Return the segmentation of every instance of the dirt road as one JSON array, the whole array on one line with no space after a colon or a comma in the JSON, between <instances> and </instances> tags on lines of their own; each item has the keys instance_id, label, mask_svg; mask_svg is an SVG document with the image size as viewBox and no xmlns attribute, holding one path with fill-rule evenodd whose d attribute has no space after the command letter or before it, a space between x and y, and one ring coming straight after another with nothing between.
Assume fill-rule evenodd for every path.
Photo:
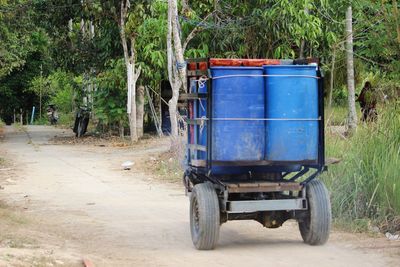
<instances>
[{"instance_id":1,"label":"dirt road","mask_svg":"<svg viewBox=\"0 0 400 267\"><path fill-rule=\"evenodd\" d=\"M134 161L166 149L166 143L153 147L128 149L94 146L60 145L50 144L49 139L56 135L69 135L70 131L41 126L30 127L24 131L11 127L6 127L5 140L0 145L0 150L14 162L13 172L9 179L0 171L0 183L5 187L0 192L0 198L29 218L30 223L37 225L34 230L43 234L36 235L39 243L33 248L24 248L23 251L31 250L33 254L41 249L52 252L50 256L58 260L47 266L64 266L78 264L82 258L88 258L97 266L364 266L398 266L398 257L385 254L374 246L374 240L363 236L338 233L333 233L329 242L325 246L314 247L303 244L295 222L288 222L281 228L273 230L264 228L259 223L248 221L227 223L222 226L219 244L215 251L196 251L192 246L188 224L188 201L180 187L161 183L146 175L134 165L131 171L122 171L120 165L126 160ZM6 265L12 261L7 258L14 252L14 258L23 253L10 247L6 248L0 246L0 266Z\"/></svg>"}]
</instances>

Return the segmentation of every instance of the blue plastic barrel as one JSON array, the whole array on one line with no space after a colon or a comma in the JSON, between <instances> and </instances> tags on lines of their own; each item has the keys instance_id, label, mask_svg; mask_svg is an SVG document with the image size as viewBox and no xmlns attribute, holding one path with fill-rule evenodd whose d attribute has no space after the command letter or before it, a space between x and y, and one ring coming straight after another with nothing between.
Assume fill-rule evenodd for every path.
<instances>
[{"instance_id":1,"label":"blue plastic barrel","mask_svg":"<svg viewBox=\"0 0 400 267\"><path fill-rule=\"evenodd\" d=\"M202 125L198 125L196 126L198 131L198 137L197 141L199 145L206 146L207 144L207 123L205 120ZM201 99L197 101L196 100L197 106L197 117L200 118L206 118L207 116L207 100L205 99ZM207 93L207 83L200 83L198 86L198 93ZM197 159L205 160L207 156L205 151L200 151L200 149L197 153Z\"/></svg>"},{"instance_id":2,"label":"blue plastic barrel","mask_svg":"<svg viewBox=\"0 0 400 267\"><path fill-rule=\"evenodd\" d=\"M273 119L266 122L266 160L273 161L314 161L318 159L318 83L316 77L316 67L307 65L306 66L294 65L280 65L278 66L263 66L266 75L273 75L265 77L266 93L266 118Z\"/></svg>"},{"instance_id":3,"label":"blue plastic barrel","mask_svg":"<svg viewBox=\"0 0 400 267\"><path fill-rule=\"evenodd\" d=\"M265 115L265 89L263 76L263 68L259 67L211 67L211 73L213 78L212 83L212 112L213 116L212 141L212 160L221 161L248 161L263 160L265 155L265 121L256 119L263 119Z\"/></svg>"}]
</instances>

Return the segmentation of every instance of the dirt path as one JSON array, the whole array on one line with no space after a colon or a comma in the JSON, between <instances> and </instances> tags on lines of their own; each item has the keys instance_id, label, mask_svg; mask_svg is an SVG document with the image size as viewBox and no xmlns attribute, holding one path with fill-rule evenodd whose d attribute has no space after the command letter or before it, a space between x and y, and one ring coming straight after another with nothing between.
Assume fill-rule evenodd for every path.
<instances>
[{"instance_id":1,"label":"dirt path","mask_svg":"<svg viewBox=\"0 0 400 267\"><path fill-rule=\"evenodd\" d=\"M51 250L53 259L51 266L59 266L79 263L82 258L89 258L97 266L291 266L398 266L398 256L389 256L376 247L376 240L357 235L333 233L327 245L320 247L313 247L303 244L295 222L289 222L279 229L273 230L263 228L259 223L248 221L227 223L222 226L218 248L213 251L196 251L192 246L188 224L188 200L183 193L183 189L176 186L161 184L134 167L129 171L121 171L120 164L126 160L135 161L166 149L165 143L152 148L140 149L121 149L106 147L66 145L53 145L47 141L55 135L68 135L70 131L64 131L48 127L36 126L27 128L27 131L18 131L11 127L6 128L6 137L4 143L0 144L0 150L15 162L13 175L8 178L0 171L0 185L4 181L4 190L0 191L0 199L6 200L9 205L17 208L35 224L35 233L40 232L35 249ZM17 254L30 249L15 250L11 247L4 248L0 247L0 265L12 262L8 258L12 253ZM385 242L383 238L378 242Z\"/></svg>"}]
</instances>

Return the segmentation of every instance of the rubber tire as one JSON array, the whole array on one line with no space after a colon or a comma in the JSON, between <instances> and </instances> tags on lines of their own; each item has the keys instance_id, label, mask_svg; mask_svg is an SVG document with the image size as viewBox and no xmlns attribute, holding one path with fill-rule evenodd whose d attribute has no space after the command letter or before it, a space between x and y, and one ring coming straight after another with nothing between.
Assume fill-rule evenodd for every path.
<instances>
[{"instance_id":1,"label":"rubber tire","mask_svg":"<svg viewBox=\"0 0 400 267\"><path fill-rule=\"evenodd\" d=\"M306 218L300 221L299 222L299 226L300 232L304 242L311 245L322 245L326 243L329 237L330 230L332 217L331 212L331 207L328 190L323 183L319 180L315 179L308 183L306 187L306 191L308 203L308 210Z\"/></svg>"},{"instance_id":2,"label":"rubber tire","mask_svg":"<svg viewBox=\"0 0 400 267\"><path fill-rule=\"evenodd\" d=\"M82 138L83 132L83 120L84 119L80 118L78 124L76 135L76 137L80 138L81 136Z\"/></svg>"},{"instance_id":3,"label":"rubber tire","mask_svg":"<svg viewBox=\"0 0 400 267\"><path fill-rule=\"evenodd\" d=\"M83 126L83 131L82 135L84 135L87 131L88 124L89 122L89 118L88 117L84 119Z\"/></svg>"},{"instance_id":4,"label":"rubber tire","mask_svg":"<svg viewBox=\"0 0 400 267\"><path fill-rule=\"evenodd\" d=\"M195 185L190 196L190 226L192 241L197 250L210 250L214 249L219 239L220 219L220 211L218 198L215 189L211 183L208 182Z\"/></svg>"}]
</instances>

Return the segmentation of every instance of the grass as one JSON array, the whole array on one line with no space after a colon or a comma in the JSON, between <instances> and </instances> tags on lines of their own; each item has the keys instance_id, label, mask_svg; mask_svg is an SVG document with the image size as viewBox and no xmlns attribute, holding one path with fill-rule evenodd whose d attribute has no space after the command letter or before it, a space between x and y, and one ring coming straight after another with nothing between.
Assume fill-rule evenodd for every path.
<instances>
[{"instance_id":1,"label":"grass","mask_svg":"<svg viewBox=\"0 0 400 267\"><path fill-rule=\"evenodd\" d=\"M40 119L40 117L35 119L33 123L35 125L47 125L49 124L48 119L47 117L42 116Z\"/></svg>"},{"instance_id":2,"label":"grass","mask_svg":"<svg viewBox=\"0 0 400 267\"><path fill-rule=\"evenodd\" d=\"M325 111L325 119L326 125L335 126L341 126L346 124L348 115L348 110L347 106L332 106L330 109L326 108ZM356 110L358 118L362 117L361 116L361 112L359 107L357 103Z\"/></svg>"},{"instance_id":3,"label":"grass","mask_svg":"<svg viewBox=\"0 0 400 267\"><path fill-rule=\"evenodd\" d=\"M348 111L347 107L341 106L335 106L330 109L326 109L325 112L325 121L327 125L343 125L345 124L347 119Z\"/></svg>"},{"instance_id":4,"label":"grass","mask_svg":"<svg viewBox=\"0 0 400 267\"><path fill-rule=\"evenodd\" d=\"M4 167L6 164L6 160L5 159L0 157L0 167Z\"/></svg>"},{"instance_id":5,"label":"grass","mask_svg":"<svg viewBox=\"0 0 400 267\"><path fill-rule=\"evenodd\" d=\"M151 162L149 162L150 166L148 167L152 168L154 174L155 174L160 178L165 181L168 182L176 183L181 182L183 173L182 164L181 166L181 161L176 158L173 153L169 152L166 152L160 155Z\"/></svg>"},{"instance_id":6,"label":"grass","mask_svg":"<svg viewBox=\"0 0 400 267\"><path fill-rule=\"evenodd\" d=\"M71 113L73 112L69 113L63 113L59 114L59 119L57 124L63 127L65 127L69 128L73 126L75 118L75 113Z\"/></svg>"},{"instance_id":7,"label":"grass","mask_svg":"<svg viewBox=\"0 0 400 267\"><path fill-rule=\"evenodd\" d=\"M336 165L332 165L323 178L331 192L332 209L334 216L338 222L350 222L359 228L360 225L367 225L366 221L372 222L386 231L396 232L400 230L400 225L395 223L400 215L400 180L399 176L400 156L400 104L397 103L381 112L377 123L360 124L356 133L350 139L344 139L334 135L327 135L326 140L327 157L341 158L342 162Z\"/></svg>"},{"instance_id":8,"label":"grass","mask_svg":"<svg viewBox=\"0 0 400 267\"><path fill-rule=\"evenodd\" d=\"M20 214L17 213L11 210L4 202L0 201L0 218L2 218L2 222L5 222L10 225L23 225L28 223L28 220Z\"/></svg>"}]
</instances>

